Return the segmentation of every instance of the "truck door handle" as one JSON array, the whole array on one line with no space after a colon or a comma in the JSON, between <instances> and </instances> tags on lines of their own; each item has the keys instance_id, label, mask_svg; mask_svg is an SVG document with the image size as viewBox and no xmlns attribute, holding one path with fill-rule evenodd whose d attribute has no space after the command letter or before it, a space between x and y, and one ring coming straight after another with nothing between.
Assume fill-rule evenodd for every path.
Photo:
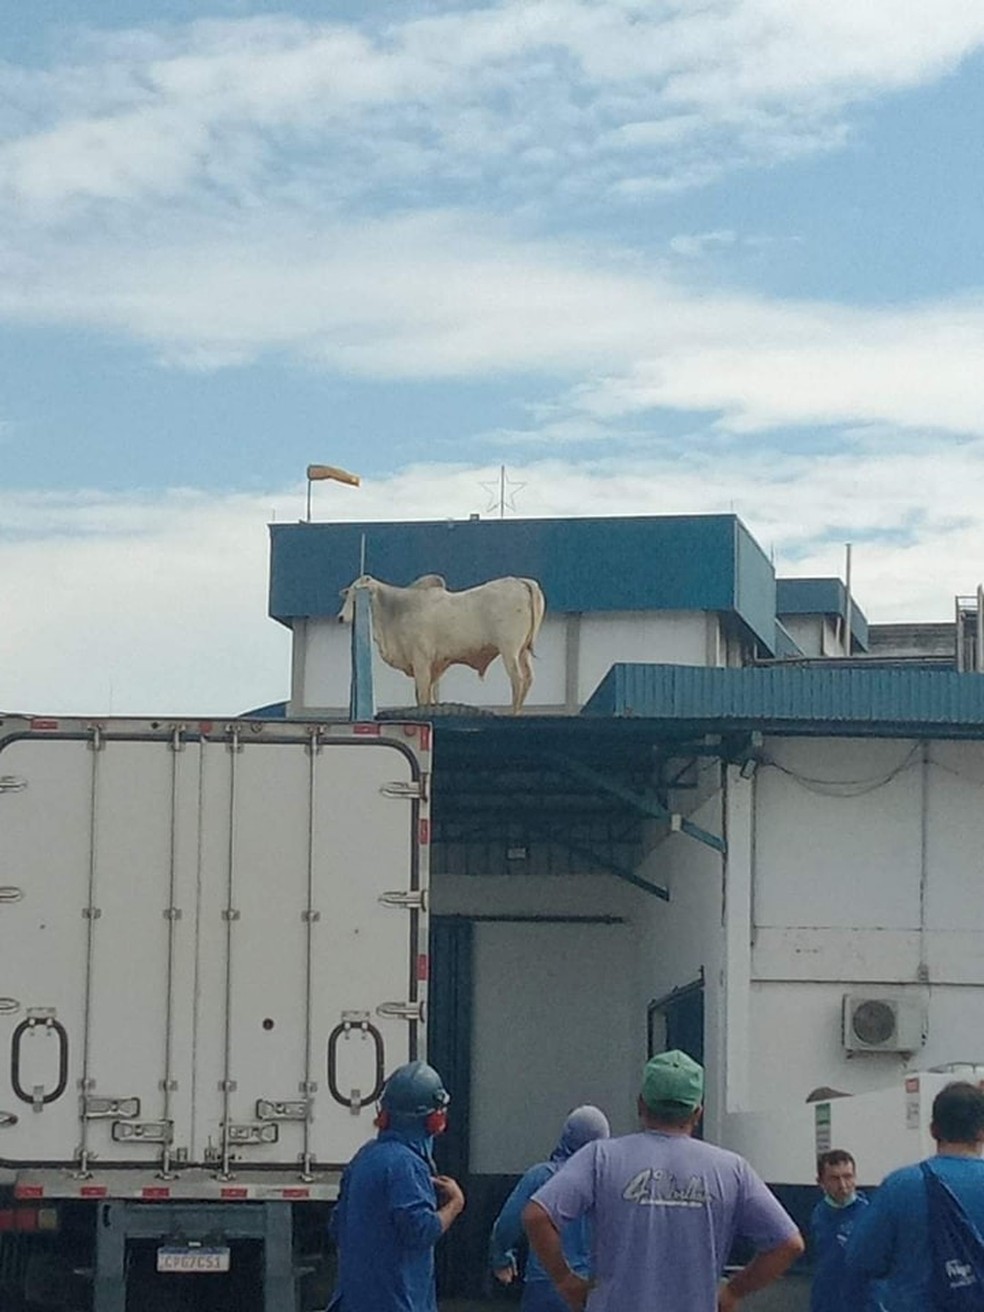
<instances>
[{"instance_id":1,"label":"truck door handle","mask_svg":"<svg viewBox=\"0 0 984 1312\"><path fill-rule=\"evenodd\" d=\"M11 1037L10 1079L13 1092L18 1099L38 1109L59 1099L66 1090L68 1076L68 1037L65 1029L54 1017L34 1018L23 1020L16 1028ZM53 1033L58 1039L58 1073L56 1086L47 1092L40 1086L29 1091L21 1085L21 1051L24 1034L40 1027L47 1033Z\"/></svg>"}]
</instances>

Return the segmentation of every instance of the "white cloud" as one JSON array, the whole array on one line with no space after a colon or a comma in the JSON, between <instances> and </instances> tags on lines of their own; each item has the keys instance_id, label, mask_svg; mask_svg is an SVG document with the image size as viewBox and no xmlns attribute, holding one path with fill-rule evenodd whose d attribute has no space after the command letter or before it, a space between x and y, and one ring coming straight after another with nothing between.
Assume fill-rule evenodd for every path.
<instances>
[{"instance_id":1,"label":"white cloud","mask_svg":"<svg viewBox=\"0 0 984 1312\"><path fill-rule=\"evenodd\" d=\"M622 422L660 410L703 411L725 431L743 433L789 426L869 423L977 434L984 424L984 299L971 297L907 307L856 309L825 303L784 302L691 286L651 263L609 256L582 244L566 246L517 240L505 229L467 214L439 213L345 224L267 213L229 235L216 223L187 240L159 230L151 256L143 240L119 241L113 249L50 242L9 256L0 290L0 316L15 322L70 323L134 336L152 344L165 360L207 368L250 361L265 352L284 352L325 369L375 378L470 378L509 374L553 376L570 418L605 422L614 434Z\"/></svg>"},{"instance_id":2,"label":"white cloud","mask_svg":"<svg viewBox=\"0 0 984 1312\"><path fill-rule=\"evenodd\" d=\"M316 23L271 16L91 37L56 67L35 73L0 69L11 105L0 155L0 193L40 217L58 218L77 201L142 202L219 185L242 194L279 185L290 150L334 159L324 193L350 203L392 182L392 161L403 153L420 175L453 184L476 174L515 194L541 197L545 178L581 184L584 195L625 196L650 188L696 185L724 169L838 146L845 137L839 117L853 102L941 77L984 43L984 12L975 0L867 0L714 0L653 4L587 0L504 0L391 23L368 16L360 24ZM526 149L539 152L533 170Z\"/></svg>"}]
</instances>

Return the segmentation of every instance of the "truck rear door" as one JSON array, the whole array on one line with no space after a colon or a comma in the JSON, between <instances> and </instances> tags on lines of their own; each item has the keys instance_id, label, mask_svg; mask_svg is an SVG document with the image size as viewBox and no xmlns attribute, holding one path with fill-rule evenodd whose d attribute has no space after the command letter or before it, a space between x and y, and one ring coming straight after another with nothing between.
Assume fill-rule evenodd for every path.
<instances>
[{"instance_id":1,"label":"truck rear door","mask_svg":"<svg viewBox=\"0 0 984 1312\"><path fill-rule=\"evenodd\" d=\"M0 747L0 1042L10 1061L0 1060L0 1160L12 1166L153 1167L169 1175L196 1165L223 1177L250 1166L308 1177L321 1166L343 1163L371 1132L372 1107L385 1073L421 1050L424 1000L427 735L426 726L295 725L260 722L189 726L133 721L45 721L43 727L8 723Z\"/></svg>"}]
</instances>

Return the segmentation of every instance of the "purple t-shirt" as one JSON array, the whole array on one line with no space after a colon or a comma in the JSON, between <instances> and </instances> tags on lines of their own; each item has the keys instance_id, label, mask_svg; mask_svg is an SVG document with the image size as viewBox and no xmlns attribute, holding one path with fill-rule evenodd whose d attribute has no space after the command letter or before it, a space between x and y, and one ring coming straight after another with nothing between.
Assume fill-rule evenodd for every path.
<instances>
[{"instance_id":1,"label":"purple t-shirt","mask_svg":"<svg viewBox=\"0 0 984 1312\"><path fill-rule=\"evenodd\" d=\"M796 1234L798 1228L748 1163L739 1155L683 1135L648 1131L592 1143L579 1150L532 1198L544 1207L557 1227L588 1213L593 1219L595 1285L587 1302L587 1312L716 1312L718 1282L734 1239L743 1237L760 1250L772 1250Z\"/></svg>"}]
</instances>

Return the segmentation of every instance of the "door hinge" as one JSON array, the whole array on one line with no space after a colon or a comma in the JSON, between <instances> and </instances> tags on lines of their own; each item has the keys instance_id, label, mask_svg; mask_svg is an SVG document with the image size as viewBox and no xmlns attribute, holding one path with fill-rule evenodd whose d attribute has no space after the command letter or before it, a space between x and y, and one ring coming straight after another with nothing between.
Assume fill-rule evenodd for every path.
<instances>
[{"instance_id":1,"label":"door hinge","mask_svg":"<svg viewBox=\"0 0 984 1312\"><path fill-rule=\"evenodd\" d=\"M112 1127L112 1139L116 1142L128 1142L137 1141L167 1144L173 1140L173 1121L145 1122L115 1121Z\"/></svg>"},{"instance_id":2,"label":"door hinge","mask_svg":"<svg viewBox=\"0 0 984 1312\"><path fill-rule=\"evenodd\" d=\"M0 904L5 903L14 903L23 899L24 895L23 890L15 886L0 886Z\"/></svg>"},{"instance_id":3,"label":"door hinge","mask_svg":"<svg viewBox=\"0 0 984 1312\"><path fill-rule=\"evenodd\" d=\"M380 790L383 795L390 798L426 801L428 797L428 787L427 782L428 776L422 775L419 779L408 781L392 781L383 785Z\"/></svg>"},{"instance_id":4,"label":"door hinge","mask_svg":"<svg viewBox=\"0 0 984 1312\"><path fill-rule=\"evenodd\" d=\"M277 1124L269 1122L255 1124L251 1123L243 1124L228 1124L226 1127L229 1143L239 1146L246 1146L278 1143L279 1137L279 1128Z\"/></svg>"},{"instance_id":5,"label":"door hinge","mask_svg":"<svg viewBox=\"0 0 984 1312\"><path fill-rule=\"evenodd\" d=\"M409 1022L421 1022L423 1018L423 1005L421 1001L411 1002L394 1002L381 1003L375 1010L377 1015L386 1018L404 1019Z\"/></svg>"},{"instance_id":6,"label":"door hinge","mask_svg":"<svg viewBox=\"0 0 984 1312\"><path fill-rule=\"evenodd\" d=\"M83 1116L87 1119L131 1119L139 1116L141 1104L138 1097L120 1097L84 1095L82 1099Z\"/></svg>"},{"instance_id":7,"label":"door hinge","mask_svg":"<svg viewBox=\"0 0 984 1312\"><path fill-rule=\"evenodd\" d=\"M277 1121L306 1121L309 1117L312 1103L308 1100L279 1101L260 1099L256 1103L256 1116L258 1121L266 1122Z\"/></svg>"},{"instance_id":8,"label":"door hinge","mask_svg":"<svg viewBox=\"0 0 984 1312\"><path fill-rule=\"evenodd\" d=\"M378 899L379 904L412 910L425 910L427 905L426 890L419 889L417 890L396 890L384 892Z\"/></svg>"},{"instance_id":9,"label":"door hinge","mask_svg":"<svg viewBox=\"0 0 984 1312\"><path fill-rule=\"evenodd\" d=\"M27 779L23 777L12 775L4 775L0 777L0 794L13 793L23 791L27 789L28 783Z\"/></svg>"}]
</instances>

